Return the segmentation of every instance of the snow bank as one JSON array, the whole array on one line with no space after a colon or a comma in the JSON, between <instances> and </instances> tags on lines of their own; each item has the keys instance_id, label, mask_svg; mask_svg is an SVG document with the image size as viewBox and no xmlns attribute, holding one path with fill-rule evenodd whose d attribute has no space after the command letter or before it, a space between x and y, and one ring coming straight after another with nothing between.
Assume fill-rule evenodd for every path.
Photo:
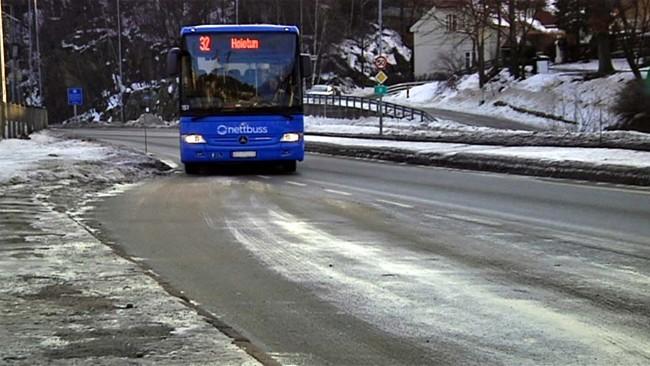
<instances>
[{"instance_id":1,"label":"snow bank","mask_svg":"<svg viewBox=\"0 0 650 366\"><path fill-rule=\"evenodd\" d=\"M593 164L597 166L604 165L614 165L635 168L650 168L650 152L618 149L555 147L529 147L525 146L521 147L490 146L447 143L375 140L314 136L307 136L305 141L334 144L345 146L377 148L386 148L406 150L416 153L435 153L447 155L453 155L458 153L480 155L488 155L496 157L514 157L522 159L532 159L551 162L576 162Z\"/></svg>"},{"instance_id":2,"label":"snow bank","mask_svg":"<svg viewBox=\"0 0 650 366\"><path fill-rule=\"evenodd\" d=\"M379 117L365 117L353 120L349 119L341 119L307 116L305 119L305 131L309 133L332 133L355 134L377 134L379 130ZM482 128L462 125L454 122L441 120L433 122L420 122L416 120L411 121L407 119L387 119L383 120L384 132L387 134L402 134L409 133L421 135L429 131L447 130L470 131L476 131Z\"/></svg>"},{"instance_id":3,"label":"snow bank","mask_svg":"<svg viewBox=\"0 0 650 366\"><path fill-rule=\"evenodd\" d=\"M32 134L30 140L20 140L12 139L0 140L0 155L2 158L0 161L0 182L6 181L17 176L25 176L41 162L49 160L90 161L94 161L103 159L109 155L109 149L92 143L78 140L67 140L56 138L46 131L42 131L37 133Z\"/></svg>"}]
</instances>

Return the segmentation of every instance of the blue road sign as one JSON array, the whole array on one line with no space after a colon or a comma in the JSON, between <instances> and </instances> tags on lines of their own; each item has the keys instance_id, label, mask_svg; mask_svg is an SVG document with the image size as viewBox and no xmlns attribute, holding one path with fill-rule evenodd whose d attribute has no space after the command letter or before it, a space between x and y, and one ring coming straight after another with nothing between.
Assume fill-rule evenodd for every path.
<instances>
[{"instance_id":1,"label":"blue road sign","mask_svg":"<svg viewBox=\"0 0 650 366\"><path fill-rule=\"evenodd\" d=\"M68 105L73 105L71 106L78 105L83 105L83 89L81 88L68 88L67 91L68 101Z\"/></svg>"},{"instance_id":2,"label":"blue road sign","mask_svg":"<svg viewBox=\"0 0 650 366\"><path fill-rule=\"evenodd\" d=\"M388 88L386 85L376 85L374 89L375 95L382 96L386 94L387 94Z\"/></svg>"}]
</instances>

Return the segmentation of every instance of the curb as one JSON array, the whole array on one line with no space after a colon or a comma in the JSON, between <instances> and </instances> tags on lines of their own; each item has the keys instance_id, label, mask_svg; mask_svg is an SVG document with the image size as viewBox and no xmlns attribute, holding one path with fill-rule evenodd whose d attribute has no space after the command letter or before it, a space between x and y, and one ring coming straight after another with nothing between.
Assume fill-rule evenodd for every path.
<instances>
[{"instance_id":1,"label":"curb","mask_svg":"<svg viewBox=\"0 0 650 366\"><path fill-rule=\"evenodd\" d=\"M650 186L650 168L637 168L615 165L598 165L580 162L550 161L512 157L492 156L468 153L420 153L407 150L390 148L381 148L353 147L328 143L307 142L306 150L313 153L396 162L417 165L433 166L458 169L484 171L522 175L579 180L608 183L642 186Z\"/></svg>"}]
</instances>

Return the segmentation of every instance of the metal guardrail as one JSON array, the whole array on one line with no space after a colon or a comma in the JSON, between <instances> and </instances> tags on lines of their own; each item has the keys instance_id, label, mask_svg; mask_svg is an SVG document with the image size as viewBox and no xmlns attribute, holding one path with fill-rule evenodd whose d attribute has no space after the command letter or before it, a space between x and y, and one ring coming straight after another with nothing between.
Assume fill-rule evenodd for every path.
<instances>
[{"instance_id":1,"label":"metal guardrail","mask_svg":"<svg viewBox=\"0 0 650 366\"><path fill-rule=\"evenodd\" d=\"M48 117L46 109L33 107L28 107L16 104L0 102L0 138L18 138L27 136L33 132L48 128Z\"/></svg>"},{"instance_id":2,"label":"metal guardrail","mask_svg":"<svg viewBox=\"0 0 650 366\"><path fill-rule=\"evenodd\" d=\"M427 112L419 109L392 103L388 102L381 102L377 99L373 99L369 98L352 96L327 96L315 95L304 97L303 103L307 105L330 106L354 109L371 112L378 114L381 112L384 117L400 119L418 120L422 122L427 122L437 120Z\"/></svg>"},{"instance_id":3,"label":"metal guardrail","mask_svg":"<svg viewBox=\"0 0 650 366\"><path fill-rule=\"evenodd\" d=\"M420 81L416 82L411 82L403 83L392 85L388 87L387 94L394 94L404 90L408 90L414 87L423 85L427 83L429 83L429 81Z\"/></svg>"}]
</instances>

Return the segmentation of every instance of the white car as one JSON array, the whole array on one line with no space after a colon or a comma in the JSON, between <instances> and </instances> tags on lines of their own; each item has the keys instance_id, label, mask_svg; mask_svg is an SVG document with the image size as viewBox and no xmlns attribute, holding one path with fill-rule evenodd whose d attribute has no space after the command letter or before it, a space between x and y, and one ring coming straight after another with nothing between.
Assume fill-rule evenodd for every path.
<instances>
[{"instance_id":1,"label":"white car","mask_svg":"<svg viewBox=\"0 0 650 366\"><path fill-rule=\"evenodd\" d=\"M324 96L328 96L341 95L340 91L336 88L332 86L328 85L315 85L305 93L308 96L315 96L319 95Z\"/></svg>"}]
</instances>

